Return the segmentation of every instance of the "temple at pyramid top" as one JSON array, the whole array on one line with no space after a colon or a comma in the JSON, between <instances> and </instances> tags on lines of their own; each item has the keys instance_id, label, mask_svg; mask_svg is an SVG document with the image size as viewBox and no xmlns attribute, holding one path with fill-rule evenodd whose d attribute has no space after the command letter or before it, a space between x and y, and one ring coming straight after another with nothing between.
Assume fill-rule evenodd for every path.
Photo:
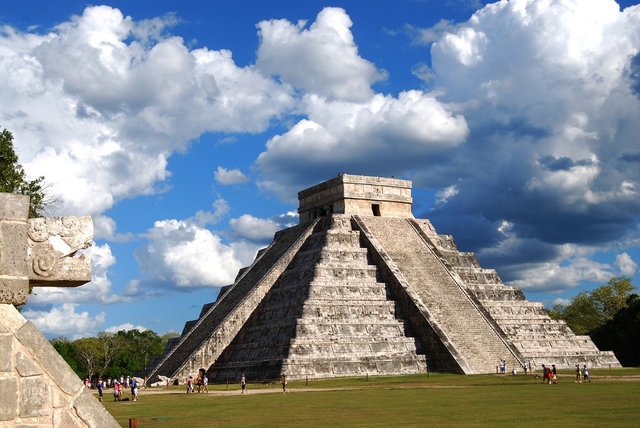
<instances>
[{"instance_id":1,"label":"temple at pyramid top","mask_svg":"<svg viewBox=\"0 0 640 428\"><path fill-rule=\"evenodd\" d=\"M211 382L237 382L242 374L252 381L278 379L284 372L292 379L302 379L365 375L411 374L438 371L469 374L495 373L499 360L509 371L525 367L539 370L546 364L566 369L585 364L591 367L619 367L619 362L612 352L599 350L588 336L575 335L564 321L551 319L541 303L528 301L518 288L504 284L495 270L482 267L473 253L460 251L451 236L437 233L430 220L414 218L412 214L411 182L392 178L342 174L298 193L300 224L276 232L271 245L259 251L251 265L240 270L233 284L221 288L216 301L204 305L198 319L187 322L180 337L169 342L164 354L151 364L150 380L166 379L180 384L203 369Z\"/></svg>"},{"instance_id":2,"label":"temple at pyramid top","mask_svg":"<svg viewBox=\"0 0 640 428\"><path fill-rule=\"evenodd\" d=\"M392 178L376 177L345 174L340 174L334 178L304 190L298 193L300 223L305 223L320 217L337 214L390 217L413 217L411 209L412 203L411 191L412 187L411 181Z\"/></svg>"}]
</instances>

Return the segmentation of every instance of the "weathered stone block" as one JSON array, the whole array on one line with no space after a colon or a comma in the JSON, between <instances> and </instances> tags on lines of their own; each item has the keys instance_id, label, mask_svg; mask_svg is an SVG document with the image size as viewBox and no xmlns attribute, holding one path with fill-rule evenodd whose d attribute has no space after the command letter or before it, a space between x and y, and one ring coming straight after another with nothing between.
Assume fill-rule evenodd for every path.
<instances>
[{"instance_id":1,"label":"weathered stone block","mask_svg":"<svg viewBox=\"0 0 640 428\"><path fill-rule=\"evenodd\" d=\"M19 414L22 418L42 416L50 414L52 410L50 386L42 376L19 379L20 393L20 407Z\"/></svg>"},{"instance_id":2,"label":"weathered stone block","mask_svg":"<svg viewBox=\"0 0 640 428\"><path fill-rule=\"evenodd\" d=\"M8 193L0 193L0 221L4 220L13 221L23 221L27 219L29 210L29 197L25 195L21 195Z\"/></svg>"},{"instance_id":3,"label":"weathered stone block","mask_svg":"<svg viewBox=\"0 0 640 428\"><path fill-rule=\"evenodd\" d=\"M16 352L15 364L16 368L21 377L27 377L39 375L43 374L42 370L36 365L29 355L22 352Z\"/></svg>"},{"instance_id":4,"label":"weathered stone block","mask_svg":"<svg viewBox=\"0 0 640 428\"><path fill-rule=\"evenodd\" d=\"M12 377L0 377L0 421L5 421L14 420L18 414L18 380Z\"/></svg>"},{"instance_id":5,"label":"weathered stone block","mask_svg":"<svg viewBox=\"0 0 640 428\"><path fill-rule=\"evenodd\" d=\"M90 427L99 428L103 427L108 428L115 428L119 426L115 420L86 388L84 388L81 394L76 399L73 405L79 417Z\"/></svg>"},{"instance_id":6,"label":"weathered stone block","mask_svg":"<svg viewBox=\"0 0 640 428\"><path fill-rule=\"evenodd\" d=\"M22 316L17 310L14 305L10 304L0 304L0 322L7 331L13 333L19 329L26 321Z\"/></svg>"},{"instance_id":7,"label":"weathered stone block","mask_svg":"<svg viewBox=\"0 0 640 428\"><path fill-rule=\"evenodd\" d=\"M52 388L52 404L54 409L65 407L69 405L71 401L71 397L65 394L57 388Z\"/></svg>"},{"instance_id":8,"label":"weathered stone block","mask_svg":"<svg viewBox=\"0 0 640 428\"><path fill-rule=\"evenodd\" d=\"M82 254L78 255L79 251L87 248L91 245L93 237L93 224L90 216L83 217L61 217L29 219L28 224L28 277L32 286L38 286L75 287L91 281L91 266L90 259Z\"/></svg>"},{"instance_id":9,"label":"weathered stone block","mask_svg":"<svg viewBox=\"0 0 640 428\"><path fill-rule=\"evenodd\" d=\"M24 277L21 278L17 277L0 277L0 303L19 305L27 303L29 292L29 283L28 278Z\"/></svg>"},{"instance_id":10,"label":"weathered stone block","mask_svg":"<svg viewBox=\"0 0 640 428\"><path fill-rule=\"evenodd\" d=\"M34 356L36 360L41 366L54 380L63 391L69 394L75 394L83 387L82 382L48 341L37 329L31 322L26 322L16 333L16 337L22 345L29 349L37 350Z\"/></svg>"},{"instance_id":11,"label":"weathered stone block","mask_svg":"<svg viewBox=\"0 0 640 428\"><path fill-rule=\"evenodd\" d=\"M76 428L84 428L87 426L69 409L58 409L54 411L53 422L53 427Z\"/></svg>"},{"instance_id":12,"label":"weathered stone block","mask_svg":"<svg viewBox=\"0 0 640 428\"><path fill-rule=\"evenodd\" d=\"M17 222L8 222L2 221L0 224L0 274L10 276L26 276L27 258L27 226L26 222L21 223Z\"/></svg>"},{"instance_id":13,"label":"weathered stone block","mask_svg":"<svg viewBox=\"0 0 640 428\"><path fill-rule=\"evenodd\" d=\"M0 337L0 348L1 352L0 359L0 372L13 372L13 350L14 349L13 342L13 335L6 334L2 334Z\"/></svg>"}]
</instances>

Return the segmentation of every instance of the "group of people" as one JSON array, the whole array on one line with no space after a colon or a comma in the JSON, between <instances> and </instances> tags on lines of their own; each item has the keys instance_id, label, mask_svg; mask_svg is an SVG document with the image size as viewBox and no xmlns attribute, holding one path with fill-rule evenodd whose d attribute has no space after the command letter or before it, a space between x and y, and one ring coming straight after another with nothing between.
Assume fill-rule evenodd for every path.
<instances>
[{"instance_id":1,"label":"group of people","mask_svg":"<svg viewBox=\"0 0 640 428\"><path fill-rule=\"evenodd\" d=\"M106 382L100 377L96 383L96 387L98 390L98 395L99 401L103 401L104 389L110 384L113 388L113 393L114 401L127 401L130 399L123 396L124 390L128 387L130 387L131 393L131 401L138 401L139 398L138 393L138 381L134 378L130 378L127 384L122 383L115 379L111 382Z\"/></svg>"},{"instance_id":2,"label":"group of people","mask_svg":"<svg viewBox=\"0 0 640 428\"><path fill-rule=\"evenodd\" d=\"M577 383L590 382L589 372L587 367L585 363L585 366L584 364L582 369L581 369L579 364L576 364L576 378L575 382Z\"/></svg>"},{"instance_id":3,"label":"group of people","mask_svg":"<svg viewBox=\"0 0 640 428\"><path fill-rule=\"evenodd\" d=\"M208 393L208 378L206 375L206 369L200 368L197 376L195 380L195 383L197 387L197 393ZM186 383L187 385L187 393L194 393L194 381L193 376L189 376Z\"/></svg>"},{"instance_id":4,"label":"group of people","mask_svg":"<svg viewBox=\"0 0 640 428\"><path fill-rule=\"evenodd\" d=\"M504 375L506 372L507 367L506 362L504 359L500 359L496 367L496 373ZM511 375L515 375L518 373L516 368L515 367L511 369ZM527 367L528 361L524 366L525 374L527 374Z\"/></svg>"},{"instance_id":5,"label":"group of people","mask_svg":"<svg viewBox=\"0 0 640 428\"><path fill-rule=\"evenodd\" d=\"M113 385L113 391L114 401L127 401L130 400L126 397L124 397L124 390L128 387L124 384L116 380ZM128 386L130 387L131 393L131 401L139 401L138 390L138 383L136 379L132 378Z\"/></svg>"},{"instance_id":6,"label":"group of people","mask_svg":"<svg viewBox=\"0 0 640 428\"><path fill-rule=\"evenodd\" d=\"M549 383L547 384L557 383L557 370L555 364L552 364L552 366L548 367L543 364L542 365L543 372L542 383Z\"/></svg>"},{"instance_id":7,"label":"group of people","mask_svg":"<svg viewBox=\"0 0 640 428\"><path fill-rule=\"evenodd\" d=\"M99 401L103 401L104 389L112 386L113 390L114 401L127 401L130 399L123 396L123 393L126 388L130 388L131 392L131 401L138 401L138 389L139 383L136 378L128 376L125 378L123 375L120 379L121 380L108 378L106 381L100 376L95 383L95 386L98 391L98 395ZM90 376L85 379L85 385L89 388L93 387Z\"/></svg>"},{"instance_id":8,"label":"group of people","mask_svg":"<svg viewBox=\"0 0 640 428\"><path fill-rule=\"evenodd\" d=\"M193 376L188 376L186 383L187 388L186 392L189 394L191 393L195 393L194 388L194 383L196 384L198 393L208 393L207 384L208 386L208 379L206 375L206 371L204 369L200 369L195 382ZM243 372L240 379L241 394L248 394L247 387L247 382L246 377ZM283 393L288 393L288 382L287 375L283 373L281 376L281 381L282 389Z\"/></svg>"},{"instance_id":9,"label":"group of people","mask_svg":"<svg viewBox=\"0 0 640 428\"><path fill-rule=\"evenodd\" d=\"M542 377L542 383L553 384L558 383L557 370L555 363L549 367L543 364L541 366L543 370ZM575 367L576 378L575 382L577 383L590 382L589 371L585 363L581 369L580 364L576 364ZM506 363L504 359L500 359L496 367L496 373L501 374L506 374ZM531 363L528 359L523 365L524 373L526 375L531 374L535 374ZM517 370L513 369L512 374L517 374ZM540 376L535 375L536 379Z\"/></svg>"},{"instance_id":10,"label":"group of people","mask_svg":"<svg viewBox=\"0 0 640 428\"><path fill-rule=\"evenodd\" d=\"M553 364L549 367L542 365L543 370L543 374L542 383L546 383L550 384L554 383L558 383L557 376L557 370L555 364ZM577 383L590 382L589 372L588 368L585 363L581 369L579 364L575 365L576 378L575 382Z\"/></svg>"}]
</instances>

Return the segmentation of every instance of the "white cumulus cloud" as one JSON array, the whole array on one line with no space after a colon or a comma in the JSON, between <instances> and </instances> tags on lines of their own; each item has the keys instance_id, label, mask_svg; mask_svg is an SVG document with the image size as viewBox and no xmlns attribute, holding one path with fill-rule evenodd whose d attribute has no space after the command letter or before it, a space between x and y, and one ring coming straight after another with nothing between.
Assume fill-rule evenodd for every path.
<instances>
[{"instance_id":1,"label":"white cumulus cloud","mask_svg":"<svg viewBox=\"0 0 640 428\"><path fill-rule=\"evenodd\" d=\"M148 276L145 280L179 288L202 287L219 287L232 283L239 269L248 262L239 259L233 246L224 243L220 237L211 231L192 222L172 219L154 222L154 227L147 232L147 244L134 252L141 271Z\"/></svg>"},{"instance_id":2,"label":"white cumulus cloud","mask_svg":"<svg viewBox=\"0 0 640 428\"><path fill-rule=\"evenodd\" d=\"M76 312L77 304L69 303L64 303L59 306L54 306L51 310L45 311L30 309L23 311L22 315L27 319L33 322L43 334L52 333L61 336L67 337L73 340L83 337L91 336L97 334L106 319L105 313L101 312L92 317L88 311Z\"/></svg>"},{"instance_id":3,"label":"white cumulus cloud","mask_svg":"<svg viewBox=\"0 0 640 428\"><path fill-rule=\"evenodd\" d=\"M272 220L257 218L246 213L238 218L231 219L229 222L232 230L239 236L246 239L258 241L263 240L271 240L276 232L281 228L279 224Z\"/></svg>"},{"instance_id":4,"label":"white cumulus cloud","mask_svg":"<svg viewBox=\"0 0 640 428\"><path fill-rule=\"evenodd\" d=\"M0 33L0 104L4 106L0 113L0 123L13 132L17 151L28 174L46 177L51 193L59 197L61 202L57 209L66 214L101 214L122 199L156 192L156 185L169 177L167 158L176 151L185 149L191 140L208 131L243 132L260 132L267 128L271 120L289 110L294 102L289 89L264 76L253 67L238 67L227 50L189 49L179 37L164 37L162 29L176 23L176 17L168 16L148 21L137 21L108 6L93 6L44 34L24 32L5 26Z\"/></svg>"},{"instance_id":5,"label":"white cumulus cloud","mask_svg":"<svg viewBox=\"0 0 640 428\"><path fill-rule=\"evenodd\" d=\"M261 38L256 66L269 74L278 75L285 82L303 90L328 98L355 101L365 101L372 96L371 84L384 77L384 73L377 70L373 64L359 56L351 31L352 22L346 11L340 8L326 7L318 14L315 21L307 28L305 20L294 24L284 19L263 21L258 24L259 32Z\"/></svg>"},{"instance_id":6,"label":"white cumulus cloud","mask_svg":"<svg viewBox=\"0 0 640 428\"><path fill-rule=\"evenodd\" d=\"M242 184L248 181L248 178L238 169L227 169L219 166L215 173L215 180L221 184L226 185Z\"/></svg>"}]
</instances>

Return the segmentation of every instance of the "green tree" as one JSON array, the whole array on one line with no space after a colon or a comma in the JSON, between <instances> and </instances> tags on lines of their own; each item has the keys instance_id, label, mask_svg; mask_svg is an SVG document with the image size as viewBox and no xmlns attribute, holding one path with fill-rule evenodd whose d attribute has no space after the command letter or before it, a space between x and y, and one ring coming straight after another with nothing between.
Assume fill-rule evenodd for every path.
<instances>
[{"instance_id":1,"label":"green tree","mask_svg":"<svg viewBox=\"0 0 640 428\"><path fill-rule=\"evenodd\" d=\"M13 193L27 195L30 197L29 217L41 217L47 204L51 202L47 200L44 187L44 178L42 176L30 181L26 179L26 175L24 169L18 162L18 158L13 146L13 134L4 128L0 133L0 192Z\"/></svg>"},{"instance_id":2,"label":"green tree","mask_svg":"<svg viewBox=\"0 0 640 428\"><path fill-rule=\"evenodd\" d=\"M96 373L96 369L101 366L101 361L102 348L99 340L94 337L88 337L74 341L75 356L79 364L79 369L83 370L81 378L82 376L83 380L85 376L91 376Z\"/></svg>"},{"instance_id":3,"label":"green tree","mask_svg":"<svg viewBox=\"0 0 640 428\"><path fill-rule=\"evenodd\" d=\"M70 341L64 337L60 337L51 340L50 342L56 350L76 373L80 374L79 369L80 367L76 358L75 352L74 343Z\"/></svg>"},{"instance_id":4,"label":"green tree","mask_svg":"<svg viewBox=\"0 0 640 428\"><path fill-rule=\"evenodd\" d=\"M138 373L146 370L149 362L153 356L161 353L164 349L162 339L154 332L150 330L140 331L136 329L125 331L119 331L117 334L119 346L122 348L121 359L122 357L121 366L127 368L129 373L136 372Z\"/></svg>"},{"instance_id":5,"label":"green tree","mask_svg":"<svg viewBox=\"0 0 640 428\"><path fill-rule=\"evenodd\" d=\"M626 307L628 298L634 289L634 287L629 278L623 277L614 277L606 284L590 292L584 292L576 295L568 305L555 305L549 312L550 316L555 319L560 319L564 320L574 333L581 335L589 334L612 319L618 311Z\"/></svg>"},{"instance_id":6,"label":"green tree","mask_svg":"<svg viewBox=\"0 0 640 428\"><path fill-rule=\"evenodd\" d=\"M575 296L569 305L556 305L549 311L551 318L564 320L574 333L580 335L586 335L591 331L604 323L602 315L599 311L597 306L591 296L589 292L584 292Z\"/></svg>"},{"instance_id":7,"label":"green tree","mask_svg":"<svg viewBox=\"0 0 640 428\"><path fill-rule=\"evenodd\" d=\"M621 309L614 315L612 319L596 329L590 334L594 342L600 349L612 349L620 362L624 366L640 366L640 296L633 294L625 302L625 307Z\"/></svg>"},{"instance_id":8,"label":"green tree","mask_svg":"<svg viewBox=\"0 0 640 428\"><path fill-rule=\"evenodd\" d=\"M109 377L113 378L135 374L141 375L147 368L152 359L163 352L165 341L154 332L150 330L141 331L135 330L121 331L114 334L103 332L94 337L83 338L71 341L63 337L52 339L50 342L76 373L83 379L90 374L104 378Z\"/></svg>"}]
</instances>

